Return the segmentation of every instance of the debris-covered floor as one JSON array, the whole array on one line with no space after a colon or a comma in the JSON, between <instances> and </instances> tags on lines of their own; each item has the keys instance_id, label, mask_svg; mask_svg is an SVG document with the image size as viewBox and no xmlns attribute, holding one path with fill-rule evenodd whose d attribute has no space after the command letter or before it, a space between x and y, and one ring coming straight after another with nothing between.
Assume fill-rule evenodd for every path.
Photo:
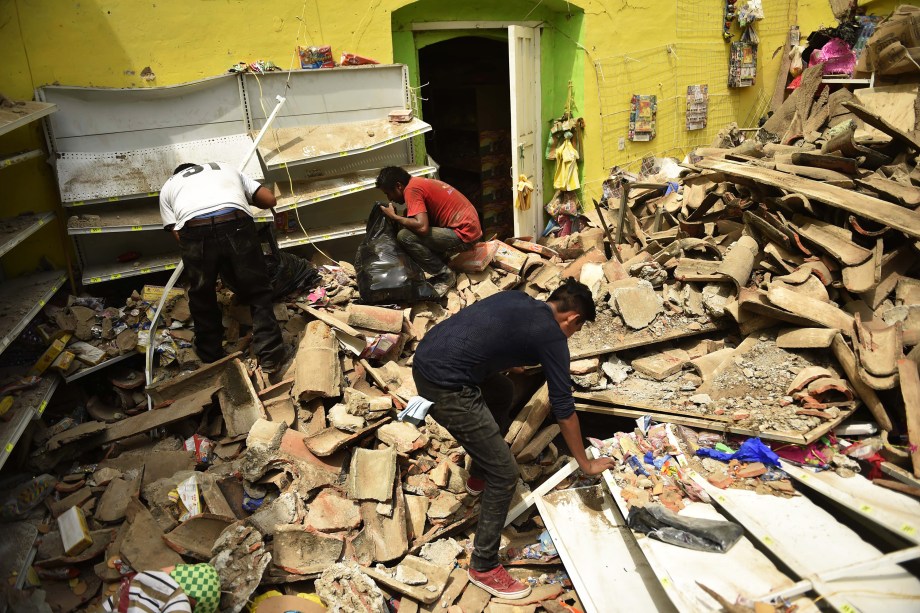
<instances>
[{"instance_id":1,"label":"debris-covered floor","mask_svg":"<svg viewBox=\"0 0 920 613\"><path fill-rule=\"evenodd\" d=\"M920 593L915 548L920 542L920 283L916 262L920 243L920 103L915 72L892 91L821 87L822 66L804 69L798 86L755 133L727 126L711 146L698 148L684 160L649 159L637 175L615 167L604 185L604 201L556 236L490 242L483 258L459 258L457 286L439 301L380 306L361 304L353 263L327 260L298 268L302 286L275 305L286 341L298 349L286 373L270 381L250 355L250 316L227 288L221 290L227 357L203 366L195 354L188 300L181 288L169 295L160 329L151 337L149 322L164 288L149 285L116 305L88 295L51 303L8 355L37 360L38 373L5 372L3 429L16 427L19 408L41 405L40 416L17 447L14 470L3 479L2 610L64 612L97 609L131 573L209 561L220 579L220 611L446 611L450 613L651 610L707 611L915 610ZM467 571L479 505L466 489L469 461L461 446L430 416L417 425L399 417L416 393L411 373L414 350L427 331L464 307L501 291L522 291L542 300L569 275L591 288L599 317L570 339L572 380L592 454L613 457L618 468L594 479L581 476L563 443L538 368L514 377L518 412L505 436L522 474L499 553L512 575L534 587L526 599L503 602L468 582ZM147 386L140 355L153 342L157 352L154 382ZM37 374L56 371L69 385L54 397Z\"/></svg>"}]
</instances>

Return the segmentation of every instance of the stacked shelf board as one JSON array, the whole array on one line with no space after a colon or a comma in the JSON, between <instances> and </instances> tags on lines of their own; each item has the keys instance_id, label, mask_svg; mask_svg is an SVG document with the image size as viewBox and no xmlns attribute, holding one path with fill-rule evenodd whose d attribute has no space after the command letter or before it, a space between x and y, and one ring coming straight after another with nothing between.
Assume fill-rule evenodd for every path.
<instances>
[{"instance_id":1,"label":"stacked shelf board","mask_svg":"<svg viewBox=\"0 0 920 613\"><path fill-rule=\"evenodd\" d=\"M66 272L54 270L17 278L3 283L0 287L0 333L0 352L6 349L19 334L38 313L59 288L66 282Z\"/></svg>"},{"instance_id":2,"label":"stacked shelf board","mask_svg":"<svg viewBox=\"0 0 920 613\"><path fill-rule=\"evenodd\" d=\"M5 254L50 221L54 219L54 212L42 212L44 213L21 215L16 217L0 219L0 256Z\"/></svg>"},{"instance_id":3,"label":"stacked shelf board","mask_svg":"<svg viewBox=\"0 0 920 613\"><path fill-rule=\"evenodd\" d=\"M82 283L86 285L157 272L175 269L180 259L179 254L167 254L139 258L130 262L116 262L100 264L86 267L83 271Z\"/></svg>"},{"instance_id":4,"label":"stacked shelf board","mask_svg":"<svg viewBox=\"0 0 920 613\"><path fill-rule=\"evenodd\" d=\"M25 431L28 424L31 420L42 415L59 383L60 379L56 375L48 374L43 377L37 386L21 393L16 399L11 420L4 422L0 422L0 469L6 463L19 439Z\"/></svg>"},{"instance_id":5,"label":"stacked shelf board","mask_svg":"<svg viewBox=\"0 0 920 613\"><path fill-rule=\"evenodd\" d=\"M54 104L41 102L27 101L26 102L18 103L13 108L0 108L0 135L3 135L15 129L26 125L50 114L56 111L58 107Z\"/></svg>"}]
</instances>

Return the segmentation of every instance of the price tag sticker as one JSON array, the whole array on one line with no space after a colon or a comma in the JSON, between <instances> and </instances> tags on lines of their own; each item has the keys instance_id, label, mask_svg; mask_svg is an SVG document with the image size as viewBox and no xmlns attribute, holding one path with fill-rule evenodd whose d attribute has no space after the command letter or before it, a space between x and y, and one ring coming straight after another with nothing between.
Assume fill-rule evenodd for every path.
<instances>
[{"instance_id":1,"label":"price tag sticker","mask_svg":"<svg viewBox=\"0 0 920 613\"><path fill-rule=\"evenodd\" d=\"M122 274L120 273L115 273L111 275L111 279L118 279L122 277Z\"/></svg>"},{"instance_id":2,"label":"price tag sticker","mask_svg":"<svg viewBox=\"0 0 920 613\"><path fill-rule=\"evenodd\" d=\"M168 264L163 268L166 270L171 270L176 268L176 264Z\"/></svg>"},{"instance_id":3,"label":"price tag sticker","mask_svg":"<svg viewBox=\"0 0 920 613\"><path fill-rule=\"evenodd\" d=\"M900 529L904 533L910 535L915 535L917 531L916 527L912 525L908 524L903 524Z\"/></svg>"},{"instance_id":4,"label":"price tag sticker","mask_svg":"<svg viewBox=\"0 0 920 613\"><path fill-rule=\"evenodd\" d=\"M139 231L143 230L143 226L137 225L133 226L131 226L131 231Z\"/></svg>"},{"instance_id":5,"label":"price tag sticker","mask_svg":"<svg viewBox=\"0 0 920 613\"><path fill-rule=\"evenodd\" d=\"M14 445L13 447L13 443L9 442L5 447L5 452L9 454L10 453L12 452Z\"/></svg>"},{"instance_id":6,"label":"price tag sticker","mask_svg":"<svg viewBox=\"0 0 920 613\"><path fill-rule=\"evenodd\" d=\"M109 197L107 200L110 202L115 202L119 200L119 198L117 197Z\"/></svg>"},{"instance_id":7,"label":"price tag sticker","mask_svg":"<svg viewBox=\"0 0 920 613\"><path fill-rule=\"evenodd\" d=\"M141 272L142 274L146 274L151 272L151 268L147 267L143 268L142 267Z\"/></svg>"},{"instance_id":8,"label":"price tag sticker","mask_svg":"<svg viewBox=\"0 0 920 613\"><path fill-rule=\"evenodd\" d=\"M93 234L101 233L102 232L102 228L90 228L90 233Z\"/></svg>"},{"instance_id":9,"label":"price tag sticker","mask_svg":"<svg viewBox=\"0 0 920 613\"><path fill-rule=\"evenodd\" d=\"M97 283L102 282L102 278L98 277L91 277L90 279L90 283Z\"/></svg>"},{"instance_id":10,"label":"price tag sticker","mask_svg":"<svg viewBox=\"0 0 920 613\"><path fill-rule=\"evenodd\" d=\"M38 411L38 415L41 417L48 404L48 400L44 400L39 407Z\"/></svg>"},{"instance_id":11,"label":"price tag sticker","mask_svg":"<svg viewBox=\"0 0 920 613\"><path fill-rule=\"evenodd\" d=\"M874 509L870 505L864 504L860 506L860 511L867 514L870 514L874 512Z\"/></svg>"}]
</instances>

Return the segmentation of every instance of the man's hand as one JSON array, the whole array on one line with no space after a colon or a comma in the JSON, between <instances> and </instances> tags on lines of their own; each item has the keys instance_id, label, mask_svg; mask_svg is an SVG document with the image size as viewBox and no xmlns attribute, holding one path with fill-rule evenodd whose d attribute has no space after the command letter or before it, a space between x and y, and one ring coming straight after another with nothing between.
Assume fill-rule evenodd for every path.
<instances>
[{"instance_id":1,"label":"man's hand","mask_svg":"<svg viewBox=\"0 0 920 613\"><path fill-rule=\"evenodd\" d=\"M385 205L380 206L382 212L386 217L390 219L394 219L397 217L396 212L395 206L391 201Z\"/></svg>"},{"instance_id":2,"label":"man's hand","mask_svg":"<svg viewBox=\"0 0 920 613\"><path fill-rule=\"evenodd\" d=\"M613 469L616 467L616 463L614 459L609 457L602 457L595 459L587 460L586 464L580 467L583 473L590 476L599 474L608 469Z\"/></svg>"}]
</instances>

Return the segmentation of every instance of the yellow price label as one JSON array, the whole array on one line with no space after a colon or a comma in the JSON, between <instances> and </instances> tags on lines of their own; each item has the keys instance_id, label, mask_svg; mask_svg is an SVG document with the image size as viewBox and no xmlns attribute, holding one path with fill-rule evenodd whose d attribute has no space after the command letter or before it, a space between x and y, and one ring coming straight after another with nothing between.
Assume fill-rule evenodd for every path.
<instances>
[{"instance_id":1,"label":"yellow price label","mask_svg":"<svg viewBox=\"0 0 920 613\"><path fill-rule=\"evenodd\" d=\"M774 545L774 541L771 537L767 536L765 536L761 539L764 544L768 546L772 546Z\"/></svg>"},{"instance_id":2,"label":"yellow price label","mask_svg":"<svg viewBox=\"0 0 920 613\"><path fill-rule=\"evenodd\" d=\"M671 584L669 578L665 577L660 577L660 581L663 587L666 588L670 587Z\"/></svg>"},{"instance_id":3,"label":"yellow price label","mask_svg":"<svg viewBox=\"0 0 920 613\"><path fill-rule=\"evenodd\" d=\"M149 267L144 267L146 268L142 268L141 271L142 274L146 274L151 272L151 268Z\"/></svg>"},{"instance_id":4,"label":"yellow price label","mask_svg":"<svg viewBox=\"0 0 920 613\"><path fill-rule=\"evenodd\" d=\"M115 273L111 275L111 279L118 279L122 277L122 274L120 273Z\"/></svg>"},{"instance_id":5,"label":"yellow price label","mask_svg":"<svg viewBox=\"0 0 920 613\"><path fill-rule=\"evenodd\" d=\"M103 280L99 277L91 277L90 280L91 283L98 283L102 281Z\"/></svg>"},{"instance_id":6,"label":"yellow price label","mask_svg":"<svg viewBox=\"0 0 920 613\"><path fill-rule=\"evenodd\" d=\"M802 473L799 478L803 481L809 479L809 475L806 473Z\"/></svg>"},{"instance_id":7,"label":"yellow price label","mask_svg":"<svg viewBox=\"0 0 920 613\"><path fill-rule=\"evenodd\" d=\"M8 442L5 448L6 453L11 453L13 449L13 443L10 442L9 444Z\"/></svg>"},{"instance_id":8,"label":"yellow price label","mask_svg":"<svg viewBox=\"0 0 920 613\"><path fill-rule=\"evenodd\" d=\"M46 408L48 404L48 400L44 400L39 407L38 411L38 415L41 416Z\"/></svg>"},{"instance_id":9,"label":"yellow price label","mask_svg":"<svg viewBox=\"0 0 920 613\"><path fill-rule=\"evenodd\" d=\"M73 206L80 206L85 204L85 202L83 201L76 201L70 204Z\"/></svg>"},{"instance_id":10,"label":"yellow price label","mask_svg":"<svg viewBox=\"0 0 920 613\"><path fill-rule=\"evenodd\" d=\"M164 269L167 270L175 269L176 268L176 264L168 264L166 265L165 265Z\"/></svg>"},{"instance_id":11,"label":"yellow price label","mask_svg":"<svg viewBox=\"0 0 920 613\"><path fill-rule=\"evenodd\" d=\"M319 202L323 199L321 197L317 197L310 200L310 204Z\"/></svg>"},{"instance_id":12,"label":"yellow price label","mask_svg":"<svg viewBox=\"0 0 920 613\"><path fill-rule=\"evenodd\" d=\"M860 506L860 510L861 512L869 514L873 513L874 510L870 505L864 504Z\"/></svg>"},{"instance_id":13,"label":"yellow price label","mask_svg":"<svg viewBox=\"0 0 920 613\"><path fill-rule=\"evenodd\" d=\"M39 303L40 308L46 305L45 300L40 300Z\"/></svg>"},{"instance_id":14,"label":"yellow price label","mask_svg":"<svg viewBox=\"0 0 920 613\"><path fill-rule=\"evenodd\" d=\"M899 529L906 534L913 535L917 532L917 530L913 525L907 524L905 524Z\"/></svg>"},{"instance_id":15,"label":"yellow price label","mask_svg":"<svg viewBox=\"0 0 920 613\"><path fill-rule=\"evenodd\" d=\"M102 228L90 228L90 233L93 234L100 233L102 232Z\"/></svg>"},{"instance_id":16,"label":"yellow price label","mask_svg":"<svg viewBox=\"0 0 920 613\"><path fill-rule=\"evenodd\" d=\"M158 192L148 192L147 195L149 197L157 196L158 194Z\"/></svg>"},{"instance_id":17,"label":"yellow price label","mask_svg":"<svg viewBox=\"0 0 920 613\"><path fill-rule=\"evenodd\" d=\"M844 613L859 613L859 610L852 606L847 603L844 603L840 608L840 610Z\"/></svg>"},{"instance_id":18,"label":"yellow price label","mask_svg":"<svg viewBox=\"0 0 920 613\"><path fill-rule=\"evenodd\" d=\"M720 495L717 499L718 501L724 503L726 502L726 498L725 497Z\"/></svg>"},{"instance_id":19,"label":"yellow price label","mask_svg":"<svg viewBox=\"0 0 920 613\"><path fill-rule=\"evenodd\" d=\"M117 197L109 197L106 199L110 202L115 202L119 200L119 198Z\"/></svg>"},{"instance_id":20,"label":"yellow price label","mask_svg":"<svg viewBox=\"0 0 920 613\"><path fill-rule=\"evenodd\" d=\"M131 226L131 230L134 231L139 231L143 230L143 226L137 225L133 226Z\"/></svg>"},{"instance_id":21,"label":"yellow price label","mask_svg":"<svg viewBox=\"0 0 920 613\"><path fill-rule=\"evenodd\" d=\"M42 218L38 220L38 225L40 226L44 224L46 219Z\"/></svg>"},{"instance_id":22,"label":"yellow price label","mask_svg":"<svg viewBox=\"0 0 920 613\"><path fill-rule=\"evenodd\" d=\"M340 152L339 155L340 157L344 157L348 155L348 152L346 151L342 151L344 152Z\"/></svg>"},{"instance_id":23,"label":"yellow price label","mask_svg":"<svg viewBox=\"0 0 920 613\"><path fill-rule=\"evenodd\" d=\"M322 236L323 240L330 240L331 238L331 236L327 234Z\"/></svg>"}]
</instances>

